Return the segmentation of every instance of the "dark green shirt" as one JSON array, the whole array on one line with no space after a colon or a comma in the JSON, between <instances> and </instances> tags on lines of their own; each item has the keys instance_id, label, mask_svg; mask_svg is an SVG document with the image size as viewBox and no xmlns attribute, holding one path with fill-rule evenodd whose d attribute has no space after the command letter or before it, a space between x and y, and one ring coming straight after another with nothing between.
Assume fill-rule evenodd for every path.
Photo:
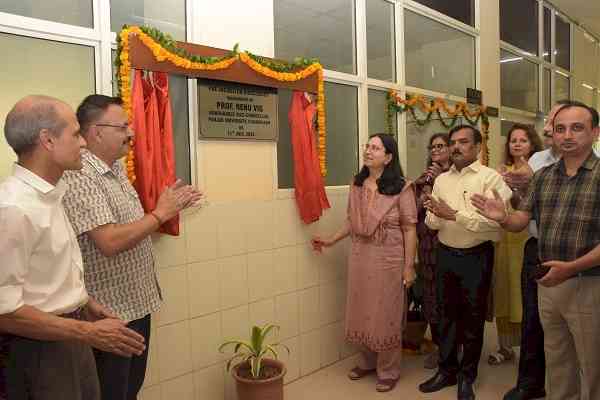
<instances>
[{"instance_id":1,"label":"dark green shirt","mask_svg":"<svg viewBox=\"0 0 600 400\"><path fill-rule=\"evenodd\" d=\"M567 176L563 159L536 172L525 196L519 208L532 214L532 218L536 220L539 231L539 255L542 262L553 260L564 261L572 261L584 255L600 244L600 159L592 152L574 176ZM600 275L600 266L582 273L586 275Z\"/></svg>"}]
</instances>

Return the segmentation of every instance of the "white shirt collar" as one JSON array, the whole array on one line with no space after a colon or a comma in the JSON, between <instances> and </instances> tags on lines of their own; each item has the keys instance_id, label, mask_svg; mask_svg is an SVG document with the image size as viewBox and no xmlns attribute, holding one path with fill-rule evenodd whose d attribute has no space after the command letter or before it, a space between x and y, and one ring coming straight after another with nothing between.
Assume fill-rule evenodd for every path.
<instances>
[{"instance_id":1,"label":"white shirt collar","mask_svg":"<svg viewBox=\"0 0 600 400\"><path fill-rule=\"evenodd\" d=\"M13 176L42 194L46 199L54 198L61 200L67 188L65 183L61 180L54 186L33 172L17 163L14 163L13 170Z\"/></svg>"},{"instance_id":2,"label":"white shirt collar","mask_svg":"<svg viewBox=\"0 0 600 400\"><path fill-rule=\"evenodd\" d=\"M480 170L482 165L478 158L477 160L465 167L459 172L456 167L455 165L451 165L450 172L459 174L463 172L461 171L471 170L476 173Z\"/></svg>"},{"instance_id":3,"label":"white shirt collar","mask_svg":"<svg viewBox=\"0 0 600 400\"><path fill-rule=\"evenodd\" d=\"M47 194L56 188L56 187L28 169L16 163L15 162L13 169L13 175L17 178L35 189L43 194Z\"/></svg>"}]
</instances>

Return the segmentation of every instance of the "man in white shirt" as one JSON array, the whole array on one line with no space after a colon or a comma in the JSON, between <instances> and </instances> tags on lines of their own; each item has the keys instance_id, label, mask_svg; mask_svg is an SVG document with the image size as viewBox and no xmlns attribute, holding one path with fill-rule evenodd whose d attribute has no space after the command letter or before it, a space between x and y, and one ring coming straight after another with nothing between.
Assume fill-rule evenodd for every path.
<instances>
[{"instance_id":1,"label":"man in white shirt","mask_svg":"<svg viewBox=\"0 0 600 400\"><path fill-rule=\"evenodd\" d=\"M477 158L481 149L482 135L475 127L460 125L449 131L450 149L453 166L436 179L431 195L425 204L427 210L426 223L430 229L438 230L438 240L436 274L438 303L440 307L440 321L438 333L440 340L440 351L439 368L436 375L419 386L420 391L426 393L435 392L452 385L459 384L457 396L459 400L475 400L473 384L477 376L477 369L482 349L485 319L492 274L494 254L493 242L500 240L502 229L499 224L480 215L468 200L473 194L499 192L506 202L510 199L512 193L498 172L481 164ZM459 364L457 354L457 344L460 339L463 345L463 357Z\"/></svg>"},{"instance_id":2,"label":"man in white shirt","mask_svg":"<svg viewBox=\"0 0 600 400\"><path fill-rule=\"evenodd\" d=\"M114 317L111 312L88 296L83 280L83 264L77 240L61 203L66 187L60 180L65 170L81 169L80 150L86 145L79 133L79 126L74 113L68 105L54 98L43 96L29 96L17 102L7 115L4 128L6 140L18 156L13 173L0 186L0 257L3 261L0 271L0 331L7 354L5 374L7 378L7 395L9 399L96 400L100 395L97 375L91 347L123 355L140 354L145 347L141 336L125 327L124 322Z\"/></svg>"}]
</instances>

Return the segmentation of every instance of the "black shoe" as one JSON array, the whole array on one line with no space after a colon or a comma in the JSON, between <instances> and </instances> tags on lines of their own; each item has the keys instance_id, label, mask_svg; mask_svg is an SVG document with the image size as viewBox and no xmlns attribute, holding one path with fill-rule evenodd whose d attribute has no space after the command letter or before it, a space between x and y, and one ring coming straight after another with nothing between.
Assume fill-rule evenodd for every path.
<instances>
[{"instance_id":1,"label":"black shoe","mask_svg":"<svg viewBox=\"0 0 600 400\"><path fill-rule=\"evenodd\" d=\"M457 396L458 400L475 400L475 393L474 393L472 384L468 382L468 381L464 379L460 379L458 386Z\"/></svg>"},{"instance_id":2,"label":"black shoe","mask_svg":"<svg viewBox=\"0 0 600 400\"><path fill-rule=\"evenodd\" d=\"M503 400L526 400L537 399L545 397L546 393L544 389L532 390L527 390L516 387L509 391L504 395Z\"/></svg>"},{"instance_id":3,"label":"black shoe","mask_svg":"<svg viewBox=\"0 0 600 400\"><path fill-rule=\"evenodd\" d=\"M423 393L429 393L436 392L446 387L455 385L457 384L457 380L455 376L448 376L438 371L434 376L425 382L419 385L419 390Z\"/></svg>"}]
</instances>

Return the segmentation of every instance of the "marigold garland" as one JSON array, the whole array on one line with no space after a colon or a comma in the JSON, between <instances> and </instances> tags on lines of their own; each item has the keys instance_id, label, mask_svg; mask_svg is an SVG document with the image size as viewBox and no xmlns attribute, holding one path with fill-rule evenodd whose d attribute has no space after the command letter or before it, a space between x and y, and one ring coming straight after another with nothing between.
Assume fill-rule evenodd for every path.
<instances>
[{"instance_id":1,"label":"marigold garland","mask_svg":"<svg viewBox=\"0 0 600 400\"><path fill-rule=\"evenodd\" d=\"M306 78L316 72L318 76L317 111L318 137L318 153L321 176L326 176L326 139L325 116L325 102L323 76L323 66L315 59L298 58L292 63L272 60L246 52L239 54L237 43L231 52L223 57L206 57L190 54L184 49L177 47L177 42L168 35L154 28L125 25L117 37L118 44L117 55L115 62L118 72L117 77L118 81L119 93L130 122L132 122L131 97L131 86L130 81L131 71L129 39L132 34L137 36L144 45L149 48L157 61L168 61L179 67L190 70L206 70L211 71L229 68L235 62L239 59L255 71L267 77L281 81L297 81ZM134 153L133 148L135 144L132 139L126 161L126 167L129 180L133 183L136 179Z\"/></svg>"},{"instance_id":2,"label":"marigold garland","mask_svg":"<svg viewBox=\"0 0 600 400\"><path fill-rule=\"evenodd\" d=\"M317 147L320 172L322 176L326 176L327 172L326 165L326 138L325 115L325 100L324 91L323 68L321 64L315 61L305 68L294 72L279 72L270 68L270 65L264 65L254 56L247 52L243 52L239 54L239 59L255 71L270 78L282 81L297 81L306 78L316 72L318 76L317 111L318 140Z\"/></svg>"},{"instance_id":3,"label":"marigold garland","mask_svg":"<svg viewBox=\"0 0 600 400\"><path fill-rule=\"evenodd\" d=\"M387 94L386 116L388 132L392 132L393 122L393 116L397 113L409 112L412 118L419 126L423 126L430 122L434 112L438 117L440 122L445 128L449 129L456 125L458 118L463 116L470 125L476 126L481 119L483 140L482 147L482 163L488 166L489 158L489 150L487 144L489 133L489 121L485 106L480 106L471 111L465 102L457 102L453 108L448 106L444 98L435 98L429 101L423 95L407 95L405 100L394 90L390 90ZM427 114L425 118L420 120L416 114L416 108ZM451 119L450 123L446 123L440 111L444 111Z\"/></svg>"}]
</instances>

